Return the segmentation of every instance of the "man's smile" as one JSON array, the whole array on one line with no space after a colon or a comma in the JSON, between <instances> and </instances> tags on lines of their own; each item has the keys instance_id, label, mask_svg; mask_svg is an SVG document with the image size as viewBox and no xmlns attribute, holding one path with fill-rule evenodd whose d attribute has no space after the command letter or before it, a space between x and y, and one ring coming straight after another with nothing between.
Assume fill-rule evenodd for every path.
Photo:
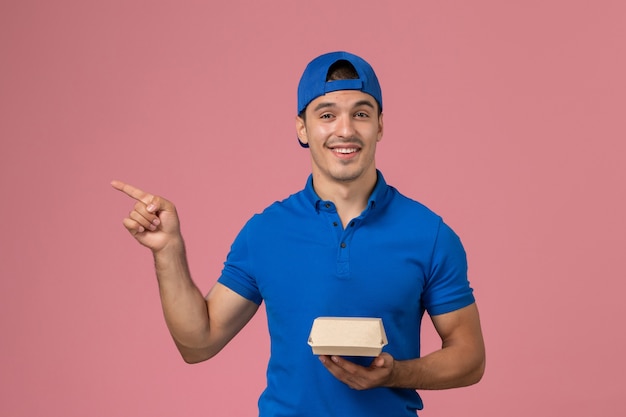
<instances>
[{"instance_id":1,"label":"man's smile","mask_svg":"<svg viewBox=\"0 0 626 417\"><path fill-rule=\"evenodd\" d=\"M332 151L337 153L344 154L349 154L357 152L360 149L356 148L331 148Z\"/></svg>"}]
</instances>

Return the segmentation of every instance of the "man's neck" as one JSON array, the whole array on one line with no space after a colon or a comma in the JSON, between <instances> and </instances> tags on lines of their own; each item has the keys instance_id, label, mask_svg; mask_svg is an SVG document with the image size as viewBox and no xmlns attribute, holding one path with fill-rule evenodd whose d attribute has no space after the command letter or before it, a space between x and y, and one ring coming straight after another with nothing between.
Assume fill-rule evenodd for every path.
<instances>
[{"instance_id":1,"label":"man's neck","mask_svg":"<svg viewBox=\"0 0 626 417\"><path fill-rule=\"evenodd\" d=\"M343 182L331 181L321 176L313 175L313 183L315 191L321 199L333 202L344 227L354 218L359 216L365 210L370 196L375 186L377 179L377 174L375 169L373 171L362 177L356 180Z\"/></svg>"}]
</instances>

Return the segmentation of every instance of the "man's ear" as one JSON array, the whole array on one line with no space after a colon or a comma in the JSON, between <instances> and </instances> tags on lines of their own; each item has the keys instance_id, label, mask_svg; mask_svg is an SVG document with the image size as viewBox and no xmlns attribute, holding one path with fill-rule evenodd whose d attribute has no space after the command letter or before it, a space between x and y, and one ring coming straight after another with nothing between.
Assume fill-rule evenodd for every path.
<instances>
[{"instance_id":1,"label":"man's ear","mask_svg":"<svg viewBox=\"0 0 626 417\"><path fill-rule=\"evenodd\" d=\"M381 113L378 117L379 124L378 131L377 142L381 141L383 136L383 114Z\"/></svg>"},{"instance_id":2,"label":"man's ear","mask_svg":"<svg viewBox=\"0 0 626 417\"><path fill-rule=\"evenodd\" d=\"M308 144L308 140L305 122L300 116L296 116L296 130L299 141L303 144Z\"/></svg>"}]
</instances>

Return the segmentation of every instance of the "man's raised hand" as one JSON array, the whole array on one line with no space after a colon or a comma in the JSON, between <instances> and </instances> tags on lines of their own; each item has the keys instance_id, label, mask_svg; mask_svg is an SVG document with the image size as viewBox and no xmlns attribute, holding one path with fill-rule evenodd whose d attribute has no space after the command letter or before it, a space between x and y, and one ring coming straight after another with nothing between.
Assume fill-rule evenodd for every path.
<instances>
[{"instance_id":1,"label":"man's raised hand","mask_svg":"<svg viewBox=\"0 0 626 417\"><path fill-rule=\"evenodd\" d=\"M143 191L121 181L114 180L110 183L115 188L137 201L136 202L133 209L123 221L125 227L138 242L155 252L162 250L172 243L182 242L182 238L180 232L180 226L175 206L170 202L163 198Z\"/></svg>"}]
</instances>

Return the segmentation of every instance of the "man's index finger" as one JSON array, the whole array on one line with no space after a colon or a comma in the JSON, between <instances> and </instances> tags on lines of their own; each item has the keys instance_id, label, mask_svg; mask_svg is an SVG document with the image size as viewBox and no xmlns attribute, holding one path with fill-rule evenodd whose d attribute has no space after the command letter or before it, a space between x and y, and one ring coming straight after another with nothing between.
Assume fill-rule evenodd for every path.
<instances>
[{"instance_id":1,"label":"man's index finger","mask_svg":"<svg viewBox=\"0 0 626 417\"><path fill-rule=\"evenodd\" d=\"M153 197L152 195L141 190L137 188L118 180L115 180L110 183L114 188L124 193L130 197L134 199L142 202L147 205L152 201Z\"/></svg>"}]
</instances>

